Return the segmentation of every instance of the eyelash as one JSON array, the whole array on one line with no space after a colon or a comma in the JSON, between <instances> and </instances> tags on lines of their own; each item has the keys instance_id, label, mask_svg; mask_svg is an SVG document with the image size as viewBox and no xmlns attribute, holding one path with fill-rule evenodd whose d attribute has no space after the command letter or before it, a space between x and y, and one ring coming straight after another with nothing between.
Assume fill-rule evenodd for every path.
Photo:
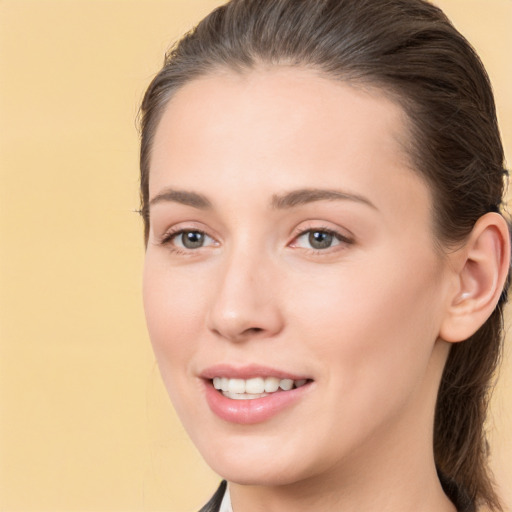
<instances>
[{"instance_id":1,"label":"eyelash","mask_svg":"<svg viewBox=\"0 0 512 512\"><path fill-rule=\"evenodd\" d=\"M333 237L338 243L333 246L321 249L309 248L302 248L310 253L324 255L333 251L342 249L334 249L339 245L351 245L355 242L352 238L342 235L339 231L323 226L316 226L305 229L297 229L289 246L294 247L298 247L296 244L299 239L309 233L322 233ZM196 233L214 240L213 237L209 236L204 230L193 228L180 228L176 229L172 229L164 234L160 240L159 245L167 246L173 253L179 254L190 255L197 250L205 247L201 246L195 249L192 248L184 249L173 244L173 241L185 233Z\"/></svg>"},{"instance_id":2,"label":"eyelash","mask_svg":"<svg viewBox=\"0 0 512 512\"><path fill-rule=\"evenodd\" d=\"M213 239L214 238L210 236L203 230L195 228L179 228L175 229L172 229L164 234L160 240L158 245L167 246L170 251L176 254L189 255L195 251L195 249L184 249L173 244L173 240L177 239L181 235L185 233L197 233L205 237Z\"/></svg>"},{"instance_id":3,"label":"eyelash","mask_svg":"<svg viewBox=\"0 0 512 512\"><path fill-rule=\"evenodd\" d=\"M351 238L342 234L338 230L323 226L313 226L306 229L298 229L294 235L291 245L293 247L296 242L302 237L308 234L315 233L320 233L329 235L336 239L338 243L325 249L303 248L310 253L322 255L325 255L337 250L342 250L344 247L337 247L345 245L345 246L354 244L354 240Z\"/></svg>"}]
</instances>

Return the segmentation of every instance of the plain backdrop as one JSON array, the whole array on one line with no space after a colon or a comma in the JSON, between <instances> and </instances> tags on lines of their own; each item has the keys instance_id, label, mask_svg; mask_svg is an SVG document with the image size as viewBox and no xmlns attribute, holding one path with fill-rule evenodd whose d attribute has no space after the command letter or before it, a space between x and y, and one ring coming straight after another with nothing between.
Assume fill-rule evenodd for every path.
<instances>
[{"instance_id":1,"label":"plain backdrop","mask_svg":"<svg viewBox=\"0 0 512 512\"><path fill-rule=\"evenodd\" d=\"M135 119L143 91L159 68L167 47L221 1L215 0L0 0L0 512L86 511L196 511L220 481L202 462L177 420L160 381L144 325L141 296L141 273L143 257L142 225L138 217L138 136ZM512 159L512 0L437 0L458 27L476 47L488 69L495 88L501 128L510 167ZM496 477L512 511L512 352L509 345L492 406L492 419L488 424Z\"/></svg>"}]
</instances>

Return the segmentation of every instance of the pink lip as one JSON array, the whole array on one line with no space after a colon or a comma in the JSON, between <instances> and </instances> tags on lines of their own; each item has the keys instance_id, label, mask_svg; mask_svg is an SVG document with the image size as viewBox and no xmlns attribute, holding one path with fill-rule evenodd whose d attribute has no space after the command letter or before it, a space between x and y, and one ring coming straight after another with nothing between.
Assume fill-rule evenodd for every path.
<instances>
[{"instance_id":1,"label":"pink lip","mask_svg":"<svg viewBox=\"0 0 512 512\"><path fill-rule=\"evenodd\" d=\"M208 368L201 372L200 377L204 379L212 379L215 377L221 377L247 379L255 377L273 377L281 379L290 379L294 380L309 379L309 376L303 376L279 370L269 367L254 364L238 367L226 364L219 364Z\"/></svg>"},{"instance_id":2,"label":"pink lip","mask_svg":"<svg viewBox=\"0 0 512 512\"><path fill-rule=\"evenodd\" d=\"M236 368L229 365L218 365L207 369L201 373L204 383L206 400L212 412L227 422L246 425L259 423L269 420L285 409L296 403L310 391L313 382L309 382L302 386L288 391L278 391L261 398L245 400L236 400L228 398L214 388L211 380L215 377L241 378L246 379L259 376L298 380L306 378L266 367L254 365Z\"/></svg>"}]
</instances>

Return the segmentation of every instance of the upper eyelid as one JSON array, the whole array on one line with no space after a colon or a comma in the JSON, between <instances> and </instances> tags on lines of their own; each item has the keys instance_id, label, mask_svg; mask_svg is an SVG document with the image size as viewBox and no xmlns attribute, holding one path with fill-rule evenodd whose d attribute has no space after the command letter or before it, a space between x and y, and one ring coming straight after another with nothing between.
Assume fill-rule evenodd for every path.
<instances>
[{"instance_id":1,"label":"upper eyelid","mask_svg":"<svg viewBox=\"0 0 512 512\"><path fill-rule=\"evenodd\" d=\"M195 228L190 229L184 228L179 228L174 230L170 227L155 244L163 247L175 254L185 256L190 256L202 254L201 249L207 249L218 244L216 239L203 230ZM195 248L187 248L175 243L174 239L186 232L197 232L202 234L214 242Z\"/></svg>"},{"instance_id":2,"label":"upper eyelid","mask_svg":"<svg viewBox=\"0 0 512 512\"><path fill-rule=\"evenodd\" d=\"M288 245L300 236L312 231L322 231L330 233L334 235L342 241L353 243L355 242L355 237L351 231L345 228L338 226L327 225L326 221L308 219L301 222L293 229L290 235L291 239L287 244ZM163 243L184 232L192 232L196 231L202 233L212 239L217 243L222 242L222 238L216 231L209 228L199 221L183 221L169 227L156 237L158 243Z\"/></svg>"},{"instance_id":3,"label":"upper eyelid","mask_svg":"<svg viewBox=\"0 0 512 512\"><path fill-rule=\"evenodd\" d=\"M185 231L195 231L200 232L216 240L219 239L215 231L204 225L204 222L192 220L188 221L177 222L171 225L164 229L160 230L156 237L160 240L164 239Z\"/></svg>"},{"instance_id":4,"label":"upper eyelid","mask_svg":"<svg viewBox=\"0 0 512 512\"><path fill-rule=\"evenodd\" d=\"M172 240L182 234L186 232L195 232L200 233L207 237L215 241L217 240L205 230L197 228L179 228L174 230L171 228L164 233L161 238L161 244Z\"/></svg>"},{"instance_id":5,"label":"upper eyelid","mask_svg":"<svg viewBox=\"0 0 512 512\"><path fill-rule=\"evenodd\" d=\"M345 228L329 226L324 223L320 221L305 221L311 224L304 226L302 222L293 230L292 235L294 239L308 232L315 231L322 231L330 233L340 237L341 239L353 242L355 241L355 237L351 231Z\"/></svg>"},{"instance_id":6,"label":"upper eyelid","mask_svg":"<svg viewBox=\"0 0 512 512\"><path fill-rule=\"evenodd\" d=\"M350 237L344 235L338 231L330 229L317 229L313 228L311 229L307 229L299 233L293 237L291 244L292 244L300 238L311 232L324 232L329 234L333 236L341 243L349 244L353 244L354 240Z\"/></svg>"}]
</instances>

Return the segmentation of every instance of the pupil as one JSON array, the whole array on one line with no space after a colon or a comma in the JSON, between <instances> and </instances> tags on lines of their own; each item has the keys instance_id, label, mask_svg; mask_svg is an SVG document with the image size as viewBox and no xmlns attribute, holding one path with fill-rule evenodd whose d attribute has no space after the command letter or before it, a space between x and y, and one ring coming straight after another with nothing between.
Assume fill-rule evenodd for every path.
<instances>
[{"instance_id":1,"label":"pupil","mask_svg":"<svg viewBox=\"0 0 512 512\"><path fill-rule=\"evenodd\" d=\"M316 249L322 249L329 248L332 243L333 235L329 233L320 231L318 231L309 233L309 242L311 246Z\"/></svg>"},{"instance_id":2,"label":"pupil","mask_svg":"<svg viewBox=\"0 0 512 512\"><path fill-rule=\"evenodd\" d=\"M191 249L201 247L204 242L204 234L199 232L185 232L182 236L182 240L184 247Z\"/></svg>"}]
</instances>

